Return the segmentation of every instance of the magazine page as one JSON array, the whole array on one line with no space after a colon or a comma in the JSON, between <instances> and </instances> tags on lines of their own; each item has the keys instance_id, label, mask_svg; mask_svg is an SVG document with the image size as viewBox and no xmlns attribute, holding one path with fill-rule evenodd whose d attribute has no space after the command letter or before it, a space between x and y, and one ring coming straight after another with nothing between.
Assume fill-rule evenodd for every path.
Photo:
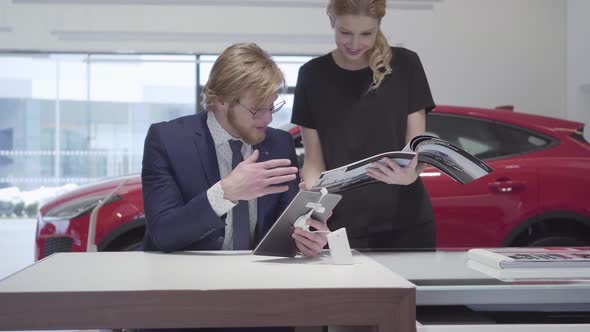
<instances>
[{"instance_id":1,"label":"magazine page","mask_svg":"<svg viewBox=\"0 0 590 332\"><path fill-rule=\"evenodd\" d=\"M324 187L330 192L334 193L350 189L373 182L378 182L366 174L368 167L374 162L380 162L381 159L385 158L389 158L393 160L400 166L406 166L416 154L412 152L387 152L370 157L341 167L323 172L317 182L311 190L317 191Z\"/></svg>"},{"instance_id":2,"label":"magazine page","mask_svg":"<svg viewBox=\"0 0 590 332\"><path fill-rule=\"evenodd\" d=\"M412 151L416 151L416 147L421 143L425 141L434 140L441 140L441 139L434 136L428 135L418 135L414 137L410 140L410 141L406 146L403 151Z\"/></svg>"},{"instance_id":3,"label":"magazine page","mask_svg":"<svg viewBox=\"0 0 590 332\"><path fill-rule=\"evenodd\" d=\"M486 175L494 171L487 164L460 148L444 140L425 135L415 136L410 143L410 148L419 154L419 161L427 163L439 169L455 180L463 184L469 183Z\"/></svg>"},{"instance_id":4,"label":"magazine page","mask_svg":"<svg viewBox=\"0 0 590 332\"><path fill-rule=\"evenodd\" d=\"M527 268L576 267L585 267L590 268L590 252L589 248L567 248L555 247L553 248L502 248L480 249L472 249L468 251L468 258L483 264L502 269L507 268Z\"/></svg>"}]
</instances>

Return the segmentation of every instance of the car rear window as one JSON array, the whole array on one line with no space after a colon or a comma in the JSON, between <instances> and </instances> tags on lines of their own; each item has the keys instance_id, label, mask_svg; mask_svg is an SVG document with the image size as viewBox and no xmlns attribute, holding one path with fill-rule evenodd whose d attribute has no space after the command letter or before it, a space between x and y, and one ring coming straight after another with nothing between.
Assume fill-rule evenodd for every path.
<instances>
[{"instance_id":1,"label":"car rear window","mask_svg":"<svg viewBox=\"0 0 590 332\"><path fill-rule=\"evenodd\" d=\"M551 140L538 133L525 129L498 122L494 122L462 116L455 116L432 113L428 115L426 132L449 141L481 159L490 159L513 155L521 154L542 149L551 144Z\"/></svg>"}]
</instances>

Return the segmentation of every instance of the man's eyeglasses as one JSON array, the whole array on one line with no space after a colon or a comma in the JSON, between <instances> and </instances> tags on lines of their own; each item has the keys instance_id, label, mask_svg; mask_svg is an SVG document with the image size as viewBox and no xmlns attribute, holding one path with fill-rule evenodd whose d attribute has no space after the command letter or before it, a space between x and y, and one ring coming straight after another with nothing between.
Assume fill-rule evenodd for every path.
<instances>
[{"instance_id":1,"label":"man's eyeglasses","mask_svg":"<svg viewBox=\"0 0 590 332\"><path fill-rule=\"evenodd\" d=\"M252 118L254 119L258 119L262 118L268 114L268 113L273 114L274 114L280 110L286 103L286 102L283 98L279 97L280 101L276 102L271 108L262 108L255 111L242 104L238 101L237 103L243 107L252 114Z\"/></svg>"}]
</instances>

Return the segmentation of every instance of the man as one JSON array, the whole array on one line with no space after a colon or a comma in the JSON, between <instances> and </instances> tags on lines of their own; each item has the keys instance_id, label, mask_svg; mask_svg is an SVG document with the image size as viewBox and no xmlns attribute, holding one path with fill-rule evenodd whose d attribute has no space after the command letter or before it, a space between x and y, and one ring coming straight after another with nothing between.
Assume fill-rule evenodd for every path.
<instances>
[{"instance_id":1,"label":"man","mask_svg":"<svg viewBox=\"0 0 590 332\"><path fill-rule=\"evenodd\" d=\"M267 53L254 44L234 44L225 50L215 62L202 94L203 104L208 111L151 125L145 140L142 174L143 197L147 224L143 247L147 251L214 250L250 250L262 238L297 193L299 181L295 150L289 133L268 127L274 115L285 103L277 94L284 86L284 75ZM327 242L325 233L312 233L296 228L293 237L299 250L306 256L317 256ZM309 219L308 224L319 230L328 231L324 223Z\"/></svg>"}]
</instances>

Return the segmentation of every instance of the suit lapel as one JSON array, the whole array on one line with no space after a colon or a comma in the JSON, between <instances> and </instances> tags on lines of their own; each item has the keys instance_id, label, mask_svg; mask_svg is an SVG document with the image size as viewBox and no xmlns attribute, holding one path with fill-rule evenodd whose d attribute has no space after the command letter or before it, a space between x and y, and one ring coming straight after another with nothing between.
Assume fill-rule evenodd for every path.
<instances>
[{"instance_id":1,"label":"suit lapel","mask_svg":"<svg viewBox=\"0 0 590 332\"><path fill-rule=\"evenodd\" d=\"M209 183L209 186L211 186L220 180L219 167L214 142L210 132L206 123L207 115L205 112L197 115L198 116L197 127L195 130L194 142L199 154L199 159L201 162Z\"/></svg>"},{"instance_id":2,"label":"suit lapel","mask_svg":"<svg viewBox=\"0 0 590 332\"><path fill-rule=\"evenodd\" d=\"M257 231L261 238L265 229L264 221L264 217L265 213L269 208L269 200L270 198L268 194L267 196L262 196L257 199ZM257 162L263 162L271 159L270 156L270 152L268 146L269 137L267 136L262 142L258 144L253 146L253 150L257 149L259 152L259 156Z\"/></svg>"},{"instance_id":3,"label":"suit lapel","mask_svg":"<svg viewBox=\"0 0 590 332\"><path fill-rule=\"evenodd\" d=\"M253 146L253 150L258 150L259 152L258 162L261 162L266 161L270 159L270 155L268 147L268 142L267 144L268 139L265 139L264 141L258 144Z\"/></svg>"}]
</instances>

